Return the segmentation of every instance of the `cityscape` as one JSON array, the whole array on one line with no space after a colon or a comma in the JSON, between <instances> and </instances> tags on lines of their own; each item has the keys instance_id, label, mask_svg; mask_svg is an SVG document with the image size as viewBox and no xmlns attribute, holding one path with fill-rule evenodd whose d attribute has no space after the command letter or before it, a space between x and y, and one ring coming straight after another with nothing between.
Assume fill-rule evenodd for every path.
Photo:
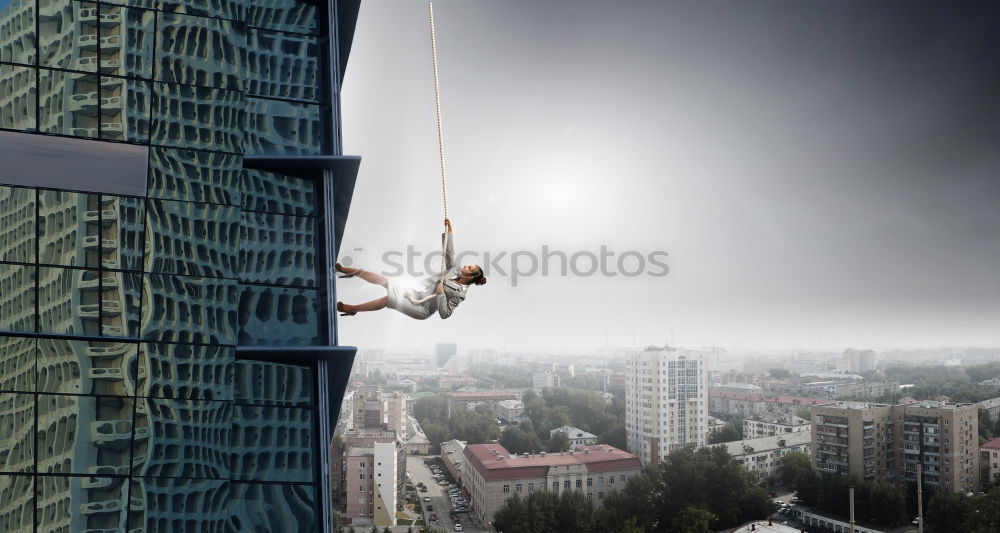
<instances>
[{"instance_id":1,"label":"cityscape","mask_svg":"<svg viewBox=\"0 0 1000 533\"><path fill-rule=\"evenodd\" d=\"M582 1L357 0L0 0L0 533L1000 533L1000 206L999 99L1000 4L984 2Z\"/></svg>"}]
</instances>

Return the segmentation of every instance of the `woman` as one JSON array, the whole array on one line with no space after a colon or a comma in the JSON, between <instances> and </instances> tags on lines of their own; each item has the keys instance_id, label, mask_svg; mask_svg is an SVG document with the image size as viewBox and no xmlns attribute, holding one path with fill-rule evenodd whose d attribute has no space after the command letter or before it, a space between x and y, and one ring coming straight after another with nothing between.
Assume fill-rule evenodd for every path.
<instances>
[{"instance_id":1,"label":"woman","mask_svg":"<svg viewBox=\"0 0 1000 533\"><path fill-rule=\"evenodd\" d=\"M358 305L351 305L338 302L336 308L344 316L351 316L359 312L380 310L387 307L394 309L413 318L423 320L437 312L442 319L450 317L454 310L466 297L469 285L485 285L486 278L481 267L477 265L468 265L461 268L454 266L454 251L451 221L446 218L444 222L448 233L447 246L445 254L446 270L443 283L438 275L429 277L425 280L423 288L412 291L409 295L395 283L391 282L384 276L357 268L346 268L337 263L335 267L337 271L343 274L340 278L359 277L370 283L381 285L387 289L387 296ZM436 297L427 299L430 289L436 286Z\"/></svg>"}]
</instances>

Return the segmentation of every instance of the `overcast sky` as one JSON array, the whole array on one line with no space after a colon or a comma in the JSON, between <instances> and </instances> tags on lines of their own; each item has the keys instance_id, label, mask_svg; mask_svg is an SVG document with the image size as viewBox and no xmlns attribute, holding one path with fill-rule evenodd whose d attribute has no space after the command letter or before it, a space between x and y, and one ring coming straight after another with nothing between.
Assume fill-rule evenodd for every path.
<instances>
[{"instance_id":1,"label":"overcast sky","mask_svg":"<svg viewBox=\"0 0 1000 533\"><path fill-rule=\"evenodd\" d=\"M922 2L739 2L437 0L435 4L452 218L458 251L541 253L543 245L562 252L666 252L667 276L531 276L512 283L509 256L500 263L508 277L489 268L489 284L474 288L452 319L416 321L391 310L341 319L341 342L365 348L430 349L436 341L519 350L582 351L606 345L636 345L670 342L687 348L716 343L729 349L1000 345L1000 61L999 3ZM342 254L371 269L384 269L383 252L436 249L442 218L426 4L420 1L364 0L343 91L345 153L363 156ZM339 282L340 298L352 303L380 297L385 291L356 279Z\"/></svg>"}]
</instances>

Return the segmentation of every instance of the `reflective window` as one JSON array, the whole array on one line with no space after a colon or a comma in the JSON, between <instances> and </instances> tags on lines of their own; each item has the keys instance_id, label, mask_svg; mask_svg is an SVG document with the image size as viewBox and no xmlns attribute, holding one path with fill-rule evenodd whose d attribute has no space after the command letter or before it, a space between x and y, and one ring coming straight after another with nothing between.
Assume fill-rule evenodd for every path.
<instances>
[{"instance_id":1,"label":"reflective window","mask_svg":"<svg viewBox=\"0 0 1000 533\"><path fill-rule=\"evenodd\" d=\"M19 332L34 332L36 328L36 315L35 311L36 297L36 268L32 266L5 264L0 263L0 331Z\"/></svg>"},{"instance_id":2,"label":"reflective window","mask_svg":"<svg viewBox=\"0 0 1000 533\"><path fill-rule=\"evenodd\" d=\"M258 345L293 346L320 345L325 341L321 331L318 305L319 291L313 290L249 285L242 285L240 289L239 310L239 344L244 345Z\"/></svg>"},{"instance_id":3,"label":"reflective window","mask_svg":"<svg viewBox=\"0 0 1000 533\"><path fill-rule=\"evenodd\" d=\"M250 4L248 15L248 24L255 27L303 33L316 33L319 28L318 18L319 14L317 4L300 0L258 0Z\"/></svg>"},{"instance_id":4,"label":"reflective window","mask_svg":"<svg viewBox=\"0 0 1000 533\"><path fill-rule=\"evenodd\" d=\"M114 396L132 396L136 376L136 360L138 352L138 344L90 341L76 341L61 339L48 339L44 338L37 341L37 359L38 391L50 393L91 394Z\"/></svg>"},{"instance_id":5,"label":"reflective window","mask_svg":"<svg viewBox=\"0 0 1000 533\"><path fill-rule=\"evenodd\" d=\"M313 405L313 371L305 366L253 360L239 360L235 366L235 400L240 403L265 405L306 406Z\"/></svg>"},{"instance_id":6,"label":"reflective window","mask_svg":"<svg viewBox=\"0 0 1000 533\"><path fill-rule=\"evenodd\" d=\"M153 11L120 7L116 6L101 5L103 23L101 29L101 68L104 73L149 79L152 75L152 51L153 47L155 15ZM112 20L121 22L112 24Z\"/></svg>"},{"instance_id":7,"label":"reflective window","mask_svg":"<svg viewBox=\"0 0 1000 533\"><path fill-rule=\"evenodd\" d=\"M238 155L183 149L152 148L150 154L150 181L149 196L156 198L235 205L240 203L240 191L241 161Z\"/></svg>"},{"instance_id":8,"label":"reflective window","mask_svg":"<svg viewBox=\"0 0 1000 533\"><path fill-rule=\"evenodd\" d=\"M149 297L143 322L142 338L152 341L209 344L236 344L236 309L238 293L235 281L221 278L204 278L155 274L146 274L144 278L145 289L143 294Z\"/></svg>"},{"instance_id":9,"label":"reflective window","mask_svg":"<svg viewBox=\"0 0 1000 533\"><path fill-rule=\"evenodd\" d=\"M34 64L37 44L36 39L36 25L35 4L34 0L0 0L0 61L27 64Z\"/></svg>"},{"instance_id":10,"label":"reflective window","mask_svg":"<svg viewBox=\"0 0 1000 533\"><path fill-rule=\"evenodd\" d=\"M33 392L35 388L35 340L26 338L1 336L0 341L0 391L16 391Z\"/></svg>"},{"instance_id":11,"label":"reflective window","mask_svg":"<svg viewBox=\"0 0 1000 533\"><path fill-rule=\"evenodd\" d=\"M247 124L245 145L246 155L316 155L322 153L322 130L320 118L321 107L317 105L253 98L247 98Z\"/></svg>"},{"instance_id":12,"label":"reflective window","mask_svg":"<svg viewBox=\"0 0 1000 533\"><path fill-rule=\"evenodd\" d=\"M127 475L127 468L99 467L93 473L102 475L76 476L46 476L38 478L38 504L37 519L39 532L74 531L73 527L86 528L81 531L117 531L125 515L126 501L128 481L127 477L112 477L104 474Z\"/></svg>"},{"instance_id":13,"label":"reflective window","mask_svg":"<svg viewBox=\"0 0 1000 533\"><path fill-rule=\"evenodd\" d=\"M145 202L142 198L111 196L104 195L101 199L102 206L101 217L102 233L106 238L115 239L114 247L106 246L102 247L102 266L106 268L128 270L141 270L142 266L145 241Z\"/></svg>"},{"instance_id":14,"label":"reflective window","mask_svg":"<svg viewBox=\"0 0 1000 533\"><path fill-rule=\"evenodd\" d=\"M230 531L227 527L230 515L229 508L229 481L223 480L155 478L134 478L130 494L129 523L130 531L165 532L185 531L206 532Z\"/></svg>"},{"instance_id":15,"label":"reflective window","mask_svg":"<svg viewBox=\"0 0 1000 533\"><path fill-rule=\"evenodd\" d=\"M0 531L15 533L33 533L34 505L35 500L34 477L28 476L0 475L0 522Z\"/></svg>"},{"instance_id":16,"label":"reflective window","mask_svg":"<svg viewBox=\"0 0 1000 533\"><path fill-rule=\"evenodd\" d=\"M161 0L159 4L160 9L167 12L184 13L193 15L242 21L246 21L246 3L240 0Z\"/></svg>"},{"instance_id":17,"label":"reflective window","mask_svg":"<svg viewBox=\"0 0 1000 533\"><path fill-rule=\"evenodd\" d=\"M0 128L23 130L33 130L37 129L35 110L37 101L37 92L35 76L35 69L31 68L0 64Z\"/></svg>"},{"instance_id":18,"label":"reflective window","mask_svg":"<svg viewBox=\"0 0 1000 533\"><path fill-rule=\"evenodd\" d=\"M151 435L150 439L136 439L133 454L133 475L147 477L170 477L229 479L230 435L232 428L232 404L228 402L153 398L140 398L136 401L142 408L137 410L136 429L146 431Z\"/></svg>"},{"instance_id":19,"label":"reflective window","mask_svg":"<svg viewBox=\"0 0 1000 533\"><path fill-rule=\"evenodd\" d=\"M244 25L232 21L164 12L160 17L157 41L158 80L183 84L238 90L243 90L242 61L241 52L247 46Z\"/></svg>"},{"instance_id":20,"label":"reflective window","mask_svg":"<svg viewBox=\"0 0 1000 533\"><path fill-rule=\"evenodd\" d=\"M8 393L0 393L0 472L10 473L17 472L34 472L34 445L33 430L35 413L33 396L28 394Z\"/></svg>"},{"instance_id":21,"label":"reflective window","mask_svg":"<svg viewBox=\"0 0 1000 533\"><path fill-rule=\"evenodd\" d=\"M232 503L233 523L237 531L249 531L273 533L288 531L319 531L319 518L317 508L317 492L314 486L302 485L250 484L233 482L230 496Z\"/></svg>"},{"instance_id":22,"label":"reflective window","mask_svg":"<svg viewBox=\"0 0 1000 533\"><path fill-rule=\"evenodd\" d=\"M129 398L114 397L57 395L38 394L37 467L39 472L57 474L94 474L99 467L123 474L127 472L130 462L130 447L133 437L133 400ZM148 438L148 434L137 431L134 438L138 440Z\"/></svg>"},{"instance_id":23,"label":"reflective window","mask_svg":"<svg viewBox=\"0 0 1000 533\"><path fill-rule=\"evenodd\" d=\"M315 475L313 451L315 447L313 440L314 414L313 409L266 406L235 406L232 437L233 455L232 475L234 479L277 482L286 481L309 482L315 481Z\"/></svg>"},{"instance_id":24,"label":"reflective window","mask_svg":"<svg viewBox=\"0 0 1000 533\"><path fill-rule=\"evenodd\" d=\"M148 225L150 233L150 252L146 259L146 271L153 272L216 277L235 277L238 264L240 221L238 208L234 206L160 200L149 200Z\"/></svg>"},{"instance_id":25,"label":"reflective window","mask_svg":"<svg viewBox=\"0 0 1000 533\"><path fill-rule=\"evenodd\" d=\"M74 0L37 0L39 11L45 15L38 21L40 57L39 62L41 66L89 72L97 72L99 43L98 30L99 26L97 3L81 2ZM103 16L101 22L105 22Z\"/></svg>"},{"instance_id":26,"label":"reflective window","mask_svg":"<svg viewBox=\"0 0 1000 533\"><path fill-rule=\"evenodd\" d=\"M243 138L246 120L246 104L241 93L211 88L186 86L167 83L155 83L154 88L153 107L153 120L151 141L155 144L195 149L206 149L236 153L243 152Z\"/></svg>"},{"instance_id":27,"label":"reflective window","mask_svg":"<svg viewBox=\"0 0 1000 533\"><path fill-rule=\"evenodd\" d=\"M243 192L243 206L245 210L294 215L315 215L320 204L316 181L255 170L245 170L241 182L241 188Z\"/></svg>"},{"instance_id":28,"label":"reflective window","mask_svg":"<svg viewBox=\"0 0 1000 533\"><path fill-rule=\"evenodd\" d=\"M240 249L240 281L282 285L315 286L317 279L317 257L319 232L318 218L289 216L250 212L246 212L242 215Z\"/></svg>"},{"instance_id":29,"label":"reflective window","mask_svg":"<svg viewBox=\"0 0 1000 533\"><path fill-rule=\"evenodd\" d=\"M150 127L150 112L151 86L149 82L102 76L100 116L100 138L145 143L149 141Z\"/></svg>"},{"instance_id":30,"label":"reflective window","mask_svg":"<svg viewBox=\"0 0 1000 533\"><path fill-rule=\"evenodd\" d=\"M36 190L30 189L4 186L0 186L0 260L15 262L34 262L36 238L35 232L36 224Z\"/></svg>"},{"instance_id":31,"label":"reflective window","mask_svg":"<svg viewBox=\"0 0 1000 533\"><path fill-rule=\"evenodd\" d=\"M246 62L249 94L260 96L295 100L318 101L320 84L319 67L318 38L314 36L254 29L250 31Z\"/></svg>"},{"instance_id":32,"label":"reflective window","mask_svg":"<svg viewBox=\"0 0 1000 533\"><path fill-rule=\"evenodd\" d=\"M39 190L38 195L38 250L40 263L53 265L87 267L95 268L100 266L102 239L102 220L99 195L53 190Z\"/></svg>"},{"instance_id":33,"label":"reflective window","mask_svg":"<svg viewBox=\"0 0 1000 533\"><path fill-rule=\"evenodd\" d=\"M3 183L21 185L125 194L140 195L145 193L148 153L147 147L116 143L0 131L0 158L3 162ZM52 157L52 153L58 153L61 157ZM11 213L0 215L9 217Z\"/></svg>"},{"instance_id":34,"label":"reflective window","mask_svg":"<svg viewBox=\"0 0 1000 533\"><path fill-rule=\"evenodd\" d=\"M44 333L86 335L97 336L101 334L100 304L102 292L100 271L51 267L38 267L38 323L39 331Z\"/></svg>"},{"instance_id":35,"label":"reflective window","mask_svg":"<svg viewBox=\"0 0 1000 533\"><path fill-rule=\"evenodd\" d=\"M233 376L235 351L233 347L175 344L145 343L139 369L138 393L140 396L185 399L231 400L233 396Z\"/></svg>"},{"instance_id":36,"label":"reflective window","mask_svg":"<svg viewBox=\"0 0 1000 533\"><path fill-rule=\"evenodd\" d=\"M44 132L83 137L94 138L98 137L99 111L99 77L95 75L52 70L41 69L39 73L39 129Z\"/></svg>"}]
</instances>

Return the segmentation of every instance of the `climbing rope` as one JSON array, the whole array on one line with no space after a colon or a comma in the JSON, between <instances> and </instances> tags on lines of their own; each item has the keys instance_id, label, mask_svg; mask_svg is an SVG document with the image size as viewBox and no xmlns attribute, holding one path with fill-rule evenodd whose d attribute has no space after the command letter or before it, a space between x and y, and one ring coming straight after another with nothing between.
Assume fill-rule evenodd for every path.
<instances>
[{"instance_id":1,"label":"climbing rope","mask_svg":"<svg viewBox=\"0 0 1000 533\"><path fill-rule=\"evenodd\" d=\"M428 2L428 6L434 86L436 119L442 196L443 200L444 218L448 220L448 203L445 154L442 121L440 93L435 28L432 2ZM444 284L446 272L446 255L449 237L449 233L446 228L442 242L440 273L440 283ZM413 299L412 290L406 293L407 299L418 305L426 302L436 297L436 290L429 295L418 300Z\"/></svg>"}]
</instances>

